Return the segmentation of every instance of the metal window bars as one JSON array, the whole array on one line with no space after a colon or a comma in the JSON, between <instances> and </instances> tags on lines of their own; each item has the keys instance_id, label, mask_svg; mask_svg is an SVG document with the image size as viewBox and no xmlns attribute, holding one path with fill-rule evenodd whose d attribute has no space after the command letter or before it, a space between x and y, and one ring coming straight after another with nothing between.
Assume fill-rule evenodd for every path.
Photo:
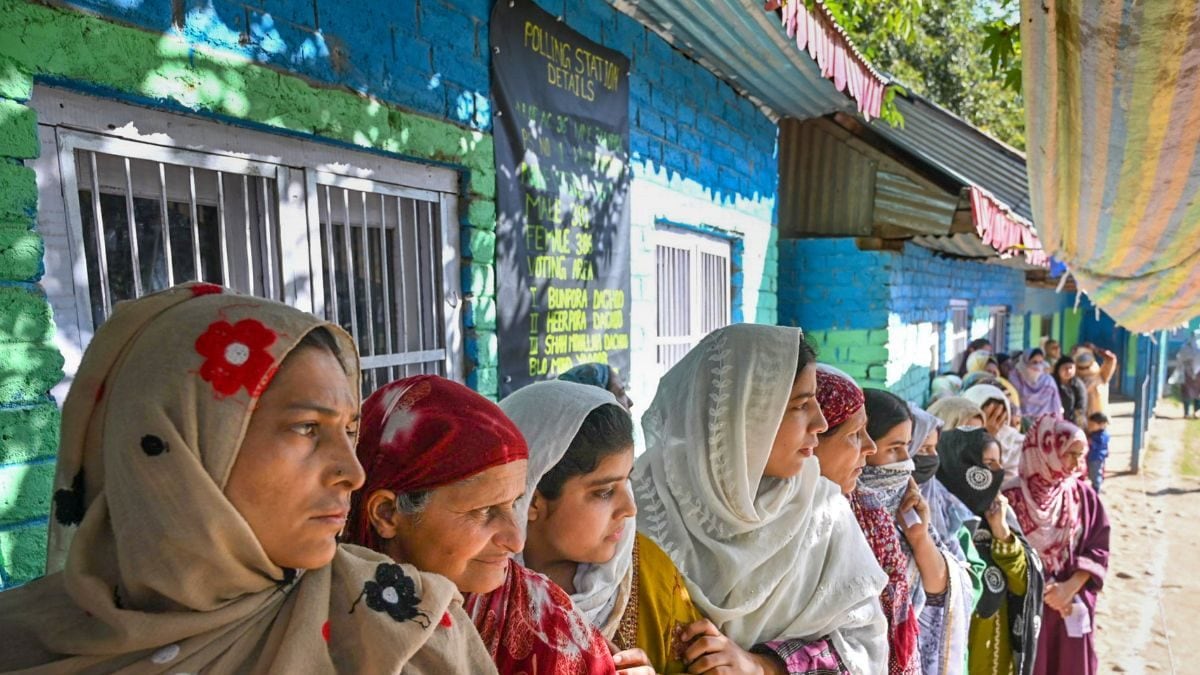
<instances>
[{"instance_id":1,"label":"metal window bars","mask_svg":"<svg viewBox=\"0 0 1200 675\"><path fill-rule=\"evenodd\" d=\"M237 165L209 168L77 147L72 153L75 170L74 193L78 199L79 244L84 256L90 312L88 318L93 329L108 317L114 304L191 280L218 283L248 293L279 299L276 254L279 234L275 227L277 182L266 167L250 175Z\"/></svg>"},{"instance_id":2,"label":"metal window bars","mask_svg":"<svg viewBox=\"0 0 1200 675\"><path fill-rule=\"evenodd\" d=\"M702 236L658 229L655 233L657 285L657 361L664 372L676 363L707 334L728 324L730 320L730 255L728 242Z\"/></svg>"},{"instance_id":3,"label":"metal window bars","mask_svg":"<svg viewBox=\"0 0 1200 675\"><path fill-rule=\"evenodd\" d=\"M364 396L390 380L426 372L461 380L458 292L457 214L454 194L341 175L314 168L297 169L269 162L162 146L59 128L57 134L61 179L73 253L76 303L84 343L117 303L191 279L219 283L247 293L292 303L339 324L354 336L362 358Z\"/></svg>"},{"instance_id":4,"label":"metal window bars","mask_svg":"<svg viewBox=\"0 0 1200 675\"><path fill-rule=\"evenodd\" d=\"M355 334L362 361L364 396L390 381L418 374L447 375L448 346L444 327L446 323L442 290L446 282L442 249L444 245L442 203L440 194L365 180L319 173L316 184L326 318Z\"/></svg>"}]
</instances>

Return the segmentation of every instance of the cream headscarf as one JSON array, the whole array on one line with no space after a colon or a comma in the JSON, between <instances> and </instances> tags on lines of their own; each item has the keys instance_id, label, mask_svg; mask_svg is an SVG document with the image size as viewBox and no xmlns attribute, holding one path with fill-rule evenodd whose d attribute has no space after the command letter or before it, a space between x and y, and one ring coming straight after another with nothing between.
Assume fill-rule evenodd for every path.
<instances>
[{"instance_id":1,"label":"cream headscarf","mask_svg":"<svg viewBox=\"0 0 1200 675\"><path fill-rule=\"evenodd\" d=\"M665 375L643 420L648 450L638 459L633 477L640 530L662 548L686 578L693 602L720 630L744 648L767 640L829 638L851 673L875 673L887 663L886 624L877 599L887 580L860 530L849 505L836 485L822 478L816 457L807 459L800 474L786 481L762 476L794 382L802 332L794 328L738 324L711 333Z\"/></svg>"},{"instance_id":2,"label":"cream headscarf","mask_svg":"<svg viewBox=\"0 0 1200 675\"><path fill-rule=\"evenodd\" d=\"M120 305L93 338L65 403L51 530L51 566L65 554L64 569L0 596L0 671L29 668L33 672L307 672L495 672L451 583L357 547L339 547L331 565L308 571L283 570L269 559L250 527L223 493L256 403L285 356L313 329L324 326L339 344L343 366L357 400L359 374L355 345L340 328L278 303L230 294L212 284L188 284Z\"/></svg>"},{"instance_id":3,"label":"cream headscarf","mask_svg":"<svg viewBox=\"0 0 1200 675\"><path fill-rule=\"evenodd\" d=\"M532 496L543 476L556 466L566 453L588 414L606 404L619 405L613 394L599 387L566 381L548 381L533 384L518 390L500 402L500 407L522 432L529 447L528 471L525 496L518 506L518 517L527 514ZM630 597L633 570L632 555L637 530L631 521L623 532L614 558L607 563L598 565L582 564L578 566L574 580L575 591L570 598L590 621L610 640L616 632Z\"/></svg>"},{"instance_id":4,"label":"cream headscarf","mask_svg":"<svg viewBox=\"0 0 1200 675\"><path fill-rule=\"evenodd\" d=\"M928 406L928 412L942 420L945 429L953 429L963 426L972 418L978 416L982 421L983 413L978 404L961 396L954 396L941 399Z\"/></svg>"}]
</instances>

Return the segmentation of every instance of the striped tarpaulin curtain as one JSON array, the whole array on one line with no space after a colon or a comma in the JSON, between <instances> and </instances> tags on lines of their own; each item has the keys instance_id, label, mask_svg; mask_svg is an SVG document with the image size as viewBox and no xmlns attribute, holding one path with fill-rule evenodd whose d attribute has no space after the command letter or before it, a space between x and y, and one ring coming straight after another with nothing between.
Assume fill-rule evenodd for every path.
<instances>
[{"instance_id":1,"label":"striped tarpaulin curtain","mask_svg":"<svg viewBox=\"0 0 1200 675\"><path fill-rule=\"evenodd\" d=\"M1035 222L1048 251L1068 265L1082 290L1120 323L1133 331L1146 332L1179 325L1200 313L1200 43L1200 0L1022 0L1021 32L1029 169Z\"/></svg>"}]
</instances>

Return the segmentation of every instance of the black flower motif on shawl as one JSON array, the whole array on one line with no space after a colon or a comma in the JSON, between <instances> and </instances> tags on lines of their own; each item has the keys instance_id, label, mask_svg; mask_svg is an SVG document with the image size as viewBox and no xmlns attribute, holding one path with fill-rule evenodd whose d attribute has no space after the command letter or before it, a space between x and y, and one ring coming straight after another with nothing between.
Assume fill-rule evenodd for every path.
<instances>
[{"instance_id":1,"label":"black flower motif on shawl","mask_svg":"<svg viewBox=\"0 0 1200 675\"><path fill-rule=\"evenodd\" d=\"M53 497L55 518L62 526L75 526L80 524L85 514L86 509L84 493L84 474L81 468L73 480L71 487L57 490Z\"/></svg>"},{"instance_id":2,"label":"black flower motif on shawl","mask_svg":"<svg viewBox=\"0 0 1200 675\"><path fill-rule=\"evenodd\" d=\"M376 568L374 580L366 581L362 592L351 608L352 613L359 602L365 597L367 607L374 611L386 613L398 622L412 621L425 628L429 628L430 620L428 614L418 608L422 599L417 595L413 580L407 576L400 565L383 563Z\"/></svg>"}]
</instances>

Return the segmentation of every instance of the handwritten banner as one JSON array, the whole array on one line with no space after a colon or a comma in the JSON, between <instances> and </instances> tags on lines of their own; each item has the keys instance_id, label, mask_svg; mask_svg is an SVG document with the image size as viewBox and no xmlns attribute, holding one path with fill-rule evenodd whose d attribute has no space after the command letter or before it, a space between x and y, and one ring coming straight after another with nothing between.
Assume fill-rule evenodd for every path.
<instances>
[{"instance_id":1,"label":"handwritten banner","mask_svg":"<svg viewBox=\"0 0 1200 675\"><path fill-rule=\"evenodd\" d=\"M588 40L528 0L497 1L490 24L495 153L497 170L497 303L501 397L535 380L550 379L583 362L605 362L624 374L629 366L630 282L629 147L629 61L625 56Z\"/></svg>"}]
</instances>

